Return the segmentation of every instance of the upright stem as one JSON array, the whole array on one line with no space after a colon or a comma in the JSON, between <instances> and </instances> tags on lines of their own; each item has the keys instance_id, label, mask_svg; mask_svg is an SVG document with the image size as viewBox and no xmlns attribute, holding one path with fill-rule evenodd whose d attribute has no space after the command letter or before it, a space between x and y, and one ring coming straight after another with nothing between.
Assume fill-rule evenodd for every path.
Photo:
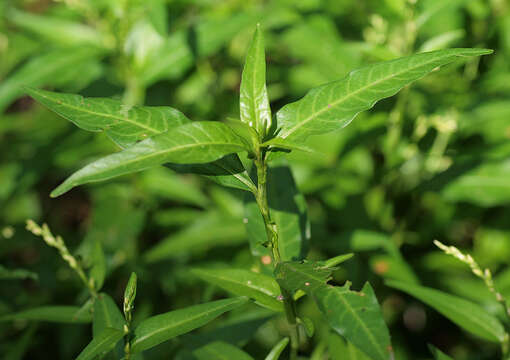
<instances>
[{"instance_id":1,"label":"upright stem","mask_svg":"<svg viewBox=\"0 0 510 360\"><path fill-rule=\"evenodd\" d=\"M265 160L265 152L262 148L257 155L255 161L255 165L257 169L257 190L254 195L264 221L268 241L267 246L271 247L273 262L275 265L281 262L281 258L279 250L279 238L278 227L271 219L267 196L267 164ZM291 294L281 287L285 313L289 327L291 346L291 360L297 359L299 344L299 333L297 323L297 318L295 304Z\"/></svg>"}]
</instances>

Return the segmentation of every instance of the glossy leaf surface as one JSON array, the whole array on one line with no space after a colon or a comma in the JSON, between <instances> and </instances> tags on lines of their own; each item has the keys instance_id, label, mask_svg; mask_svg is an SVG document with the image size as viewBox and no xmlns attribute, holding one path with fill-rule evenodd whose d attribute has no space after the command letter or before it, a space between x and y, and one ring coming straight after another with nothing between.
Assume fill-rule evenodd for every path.
<instances>
[{"instance_id":1,"label":"glossy leaf surface","mask_svg":"<svg viewBox=\"0 0 510 360\"><path fill-rule=\"evenodd\" d=\"M105 328L99 335L95 336L92 340L83 350L75 360L89 360L96 359L97 357L106 353L113 349L119 340L121 340L124 335L123 331L117 329L111 328Z\"/></svg>"},{"instance_id":2,"label":"glossy leaf surface","mask_svg":"<svg viewBox=\"0 0 510 360\"><path fill-rule=\"evenodd\" d=\"M358 113L371 108L377 101L395 94L403 87L424 76L438 67L451 63L460 58L490 54L492 50L478 49L449 49L414 55L372 65L353 71L344 79L332 82L313 89L304 97L296 102L284 106L277 114L277 125L281 130L278 136L290 142L298 143L310 135L322 134L339 129L349 124Z\"/></svg>"},{"instance_id":3,"label":"glossy leaf surface","mask_svg":"<svg viewBox=\"0 0 510 360\"><path fill-rule=\"evenodd\" d=\"M501 342L505 335L505 331L498 319L491 315L479 305L470 301L434 289L395 281L388 281L386 285L400 290L418 299L433 308L465 330L486 340L494 342Z\"/></svg>"},{"instance_id":4,"label":"glossy leaf surface","mask_svg":"<svg viewBox=\"0 0 510 360\"><path fill-rule=\"evenodd\" d=\"M233 294L240 296L246 296L253 299L261 305L275 311L283 311L283 306L281 301L277 300L278 295L280 295L280 289L273 277L243 269L237 269L227 268L225 269L193 269L192 273L201 279L217 286Z\"/></svg>"},{"instance_id":5,"label":"glossy leaf surface","mask_svg":"<svg viewBox=\"0 0 510 360\"><path fill-rule=\"evenodd\" d=\"M246 297L235 298L215 301L165 313L151 317L141 322L135 329L131 349L133 353L139 352L148 349L172 338L191 331L206 324L224 313L240 306L248 302Z\"/></svg>"},{"instance_id":6,"label":"glossy leaf surface","mask_svg":"<svg viewBox=\"0 0 510 360\"><path fill-rule=\"evenodd\" d=\"M262 139L271 127L271 113L266 86L266 73L265 52L263 35L259 25L257 26L248 51L242 75L240 90L240 113L241 121L247 124L255 129Z\"/></svg>"},{"instance_id":7,"label":"glossy leaf surface","mask_svg":"<svg viewBox=\"0 0 510 360\"><path fill-rule=\"evenodd\" d=\"M103 131L117 144L122 148L126 148L141 140L167 131L180 125L191 122L184 114L170 107L158 107L136 106L129 108L120 101L107 98L85 98L78 95L53 92L32 88L26 89L30 96L51 110L83 129L89 131Z\"/></svg>"},{"instance_id":8,"label":"glossy leaf surface","mask_svg":"<svg viewBox=\"0 0 510 360\"><path fill-rule=\"evenodd\" d=\"M294 292L298 290L304 291L313 298L331 328L351 342L373 360L388 360L392 358L393 354L388 330L384 321L381 310L371 286L367 282L360 292L350 290L350 282L341 287L334 287L327 284L332 271L316 263L286 262L278 265L275 270L276 277L279 284L288 290Z\"/></svg>"},{"instance_id":9,"label":"glossy leaf surface","mask_svg":"<svg viewBox=\"0 0 510 360\"><path fill-rule=\"evenodd\" d=\"M207 163L218 159L228 154L246 150L244 142L226 125L218 122L195 122L183 125L164 133L145 140L121 152L100 159L76 172L52 192L51 196L56 197L68 191L73 187L87 183L102 181L170 162L175 163Z\"/></svg>"}]
</instances>

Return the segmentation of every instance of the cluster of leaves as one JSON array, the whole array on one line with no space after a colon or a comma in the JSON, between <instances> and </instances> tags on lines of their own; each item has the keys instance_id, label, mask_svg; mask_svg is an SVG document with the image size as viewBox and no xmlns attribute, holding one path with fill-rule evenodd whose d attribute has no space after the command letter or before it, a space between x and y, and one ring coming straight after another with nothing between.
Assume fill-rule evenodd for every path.
<instances>
[{"instance_id":1,"label":"cluster of leaves","mask_svg":"<svg viewBox=\"0 0 510 360\"><path fill-rule=\"evenodd\" d=\"M460 359L476 354L490 358L509 353L505 299L510 296L507 271L498 271L507 264L510 236L504 220L508 215L508 109L508 30L510 7L503 1L399 1L291 2L283 0L254 5L231 1L217 5L194 1L68 1L51 4L44 2L3 2L0 38L0 133L2 150L0 198L5 205L0 217L5 265L0 268L3 280L0 330L7 338L0 345L9 359L42 358L51 342L61 358L93 359L99 357L206 359L276 359L287 351L289 323L298 334L289 341L300 346L300 354L315 359L329 358L403 359L447 355L425 343L432 343ZM446 255L430 247L435 238L471 248L482 265L496 272L493 291ZM50 245L57 248L69 267L22 230L25 218L45 219L68 239L72 252L46 228L30 227ZM266 182L271 224L261 212L261 173L255 174L256 161L269 162ZM260 22L268 38L269 67L267 88L263 37L259 29L248 47L255 23ZM479 58L490 51L464 48L441 50L452 45L497 48L496 55ZM59 180L84 163L89 163L53 190L51 200L46 196ZM274 244L266 225L278 230L278 259L274 257ZM51 326L44 322L92 323L92 340L86 325ZM450 65L409 88L409 84L446 65ZM73 187L105 180L109 182L70 191ZM381 102L372 111L357 115L403 89L395 98ZM81 286L70 276L73 269L83 281ZM357 257L344 256L322 259L355 251ZM239 297L217 300L225 292ZM25 92L44 107L29 102ZM206 324L200 332L187 333Z\"/></svg>"}]
</instances>

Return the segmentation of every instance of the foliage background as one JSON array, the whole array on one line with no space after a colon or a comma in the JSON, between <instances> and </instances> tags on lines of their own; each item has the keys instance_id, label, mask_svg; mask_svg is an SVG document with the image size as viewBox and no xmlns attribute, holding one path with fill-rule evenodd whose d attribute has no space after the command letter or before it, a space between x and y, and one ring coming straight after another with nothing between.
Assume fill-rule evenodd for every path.
<instances>
[{"instance_id":1,"label":"foliage background","mask_svg":"<svg viewBox=\"0 0 510 360\"><path fill-rule=\"evenodd\" d=\"M197 280L188 272L192 266L208 265L260 268L260 258L251 258L243 222L243 195L192 175L179 175L163 167L96 185L81 187L57 199L49 199L49 192L74 170L117 148L102 134L87 133L23 96L22 84L91 96L122 98L128 103L173 106L194 120L222 120L239 117L238 101L241 66L256 22L260 22L266 33L269 95L274 109L301 97L311 87L340 78L359 66L416 52L449 47L483 47L495 49L496 54L445 68L376 106L339 133L311 138L308 145L318 153L292 153L289 162L300 190L305 194L311 223L310 258L321 259L352 251L358 254L334 273L339 285L349 278L358 290L367 279L373 284L390 328L398 359L429 359L426 343L432 343L457 359L492 359L498 349L470 336L431 309L384 284L385 279L415 281L478 301L495 314L499 310L482 283L470 276L469 269L438 251L431 243L434 238L470 251L480 264L493 270L501 293L510 297L510 272L506 270L510 256L510 180L510 63L510 4L504 0L418 0L416 4L403 0L210 1L206 0L94 1L9 0L0 2L0 314L45 304L81 304L86 296L77 279L52 249L23 229L26 218L49 223L55 233L63 235L69 247L87 260L87 245L99 238L107 254L108 274L104 289L121 304L123 289L132 270L140 277L134 322L150 315L221 297L224 293ZM18 359L73 358L90 339L90 326L24 322L0 323L0 353L7 359ZM256 308L235 312L213 324L243 322L244 326L223 334L259 359L273 346L284 324ZM171 341L146 354L146 359L162 359L204 341L208 329ZM305 300L299 310L321 323L319 313ZM309 352L329 335L320 330L303 350Z\"/></svg>"}]
</instances>

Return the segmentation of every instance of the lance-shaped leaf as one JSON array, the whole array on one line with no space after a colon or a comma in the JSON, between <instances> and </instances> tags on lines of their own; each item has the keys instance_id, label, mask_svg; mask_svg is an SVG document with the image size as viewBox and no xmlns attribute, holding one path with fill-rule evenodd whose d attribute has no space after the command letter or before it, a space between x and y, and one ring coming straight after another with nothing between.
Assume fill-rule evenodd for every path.
<instances>
[{"instance_id":1,"label":"lance-shaped leaf","mask_svg":"<svg viewBox=\"0 0 510 360\"><path fill-rule=\"evenodd\" d=\"M111 328L119 330L123 330L125 322L124 318L118 307L115 303L113 299L107 294L101 293L95 301L94 303L93 326L93 336L95 337L102 333L106 328Z\"/></svg>"},{"instance_id":2,"label":"lance-shaped leaf","mask_svg":"<svg viewBox=\"0 0 510 360\"><path fill-rule=\"evenodd\" d=\"M428 347L430 351L433 355L435 360L452 360L452 358L445 354L441 351L432 345L429 344Z\"/></svg>"},{"instance_id":3,"label":"lance-shaped leaf","mask_svg":"<svg viewBox=\"0 0 510 360\"><path fill-rule=\"evenodd\" d=\"M246 296L253 299L261 305L275 311L283 311L283 303L277 299L281 292L279 287L274 278L263 274L253 272L248 270L227 268L225 269L197 269L192 270L193 274L201 279L217 286L233 294L241 296Z\"/></svg>"},{"instance_id":4,"label":"lance-shaped leaf","mask_svg":"<svg viewBox=\"0 0 510 360\"><path fill-rule=\"evenodd\" d=\"M291 172L288 166L279 166L269 168L267 181L268 187L268 204L270 208L272 220L276 223L279 231L279 249L282 261L298 260L303 259L307 253L310 236L310 227L307 212L306 202L303 195L298 190ZM268 241L264 223L257 204L251 194L247 194L245 198L245 217L244 221L250 243L252 253L256 256L266 255L270 252L263 244Z\"/></svg>"},{"instance_id":5,"label":"lance-shaped leaf","mask_svg":"<svg viewBox=\"0 0 510 360\"><path fill-rule=\"evenodd\" d=\"M91 342L85 347L76 359L77 360L89 360L96 359L98 355L103 355L113 349L119 340L121 340L124 335L124 332L120 330L112 328L105 328L99 335L95 336Z\"/></svg>"},{"instance_id":6,"label":"lance-shaped leaf","mask_svg":"<svg viewBox=\"0 0 510 360\"><path fill-rule=\"evenodd\" d=\"M304 97L296 102L284 106L277 114L278 126L281 130L278 136L292 143L298 143L310 135L320 134L339 129L349 124L358 113L371 108L377 101L395 94L401 89L412 82L421 78L438 67L451 63L460 58L490 54L492 50L480 49L449 49L413 55L390 61L375 64L353 71L342 80L332 82L313 89Z\"/></svg>"},{"instance_id":7,"label":"lance-shaped leaf","mask_svg":"<svg viewBox=\"0 0 510 360\"><path fill-rule=\"evenodd\" d=\"M71 306L44 306L26 310L16 313L0 316L0 322L4 321L19 320L24 320L43 321L65 323L89 323L92 319L91 313L85 312L81 312L79 307Z\"/></svg>"},{"instance_id":8,"label":"lance-shaped leaf","mask_svg":"<svg viewBox=\"0 0 510 360\"><path fill-rule=\"evenodd\" d=\"M131 351L134 353L148 349L172 338L184 334L204 325L226 312L245 304L248 298L242 297L238 298L226 299L193 306L182 309L169 312L151 317L141 322L134 332L134 337L131 343Z\"/></svg>"},{"instance_id":9,"label":"lance-shaped leaf","mask_svg":"<svg viewBox=\"0 0 510 360\"><path fill-rule=\"evenodd\" d=\"M155 166L167 163L205 163L214 161L228 154L246 150L245 143L225 124L218 122L192 122L145 140L123 151L108 156L88 165L75 173L52 192L51 196L56 197L68 191L73 187L87 183L107 180L118 176L143 170Z\"/></svg>"},{"instance_id":10,"label":"lance-shaped leaf","mask_svg":"<svg viewBox=\"0 0 510 360\"><path fill-rule=\"evenodd\" d=\"M266 86L266 70L264 41L262 32L258 24L248 51L242 75L240 90L240 113L241 121L256 129L257 132L262 139L271 127L271 113Z\"/></svg>"},{"instance_id":11,"label":"lance-shaped leaf","mask_svg":"<svg viewBox=\"0 0 510 360\"><path fill-rule=\"evenodd\" d=\"M277 360L279 359L281 354L288 344L289 342L289 338L287 337L281 340L271 349L270 353L266 356L265 360Z\"/></svg>"},{"instance_id":12,"label":"lance-shaped leaf","mask_svg":"<svg viewBox=\"0 0 510 360\"><path fill-rule=\"evenodd\" d=\"M502 342L505 336L505 331L498 319L490 314L477 304L459 297L448 294L441 291L411 284L395 281L387 281L386 284L391 287L398 289L420 300L436 310L456 324L471 333L489 341L496 342Z\"/></svg>"},{"instance_id":13,"label":"lance-shaped leaf","mask_svg":"<svg viewBox=\"0 0 510 360\"><path fill-rule=\"evenodd\" d=\"M336 287L326 284L331 274L331 270L317 263L285 262L277 265L275 272L278 283L289 291L293 292L300 290L305 292L312 297L327 320L331 328L351 342L373 360L390 360L393 356L389 333L383 318L379 304L371 286L367 282L360 292L350 290L350 282L341 287Z\"/></svg>"},{"instance_id":14,"label":"lance-shaped leaf","mask_svg":"<svg viewBox=\"0 0 510 360\"><path fill-rule=\"evenodd\" d=\"M120 101L107 98L85 98L79 95L59 93L32 88L28 88L27 93L36 100L51 110L85 130L94 132L103 131L117 144L122 148L126 148L141 140L167 131L175 127L191 122L186 116L177 110L170 107L156 107L136 106L128 108Z\"/></svg>"}]
</instances>

